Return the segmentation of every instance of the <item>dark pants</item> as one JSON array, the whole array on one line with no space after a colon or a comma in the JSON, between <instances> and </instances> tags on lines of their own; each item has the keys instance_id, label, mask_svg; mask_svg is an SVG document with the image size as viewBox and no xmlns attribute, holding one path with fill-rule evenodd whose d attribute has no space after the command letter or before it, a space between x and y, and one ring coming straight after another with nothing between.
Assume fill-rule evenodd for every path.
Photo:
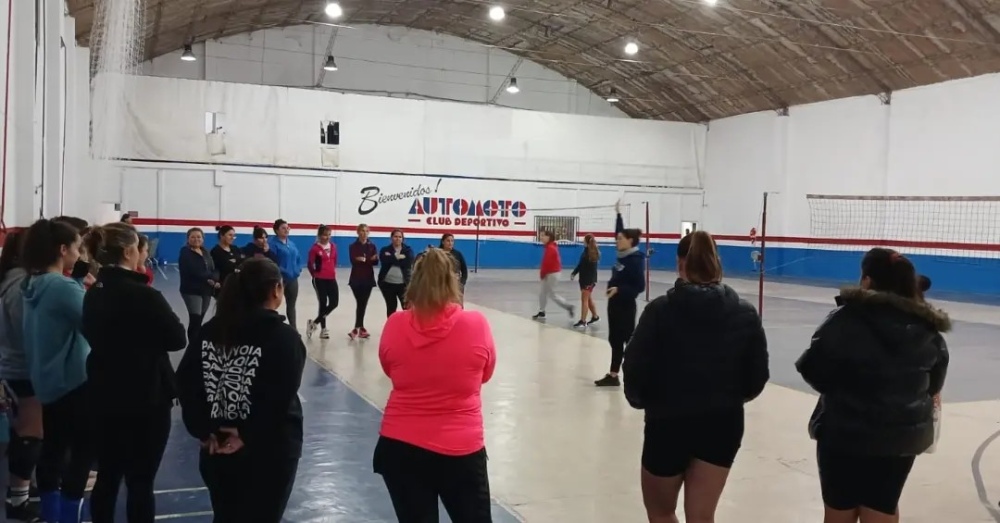
<instances>
[{"instance_id":1,"label":"dark pants","mask_svg":"<svg viewBox=\"0 0 1000 523\"><path fill-rule=\"evenodd\" d=\"M449 456L432 452L397 440L380 437L375 450L373 462L375 472L382 475L388 491L399 523L436 523L439 519L438 498L452 520L457 523L492 523L491 502L487 466L487 456L485 448L466 456Z\"/></svg>"},{"instance_id":2,"label":"dark pants","mask_svg":"<svg viewBox=\"0 0 1000 523\"><path fill-rule=\"evenodd\" d=\"M608 321L608 339L612 353L610 372L615 373L620 372L626 345L632 337L635 327L637 308L635 299L626 298L616 295L609 299L607 311Z\"/></svg>"},{"instance_id":3,"label":"dark pants","mask_svg":"<svg viewBox=\"0 0 1000 523\"><path fill-rule=\"evenodd\" d=\"M182 299L189 314L187 331L188 337L188 344L197 343L198 337L205 317L210 309L212 298L211 294L200 295L190 294L182 294Z\"/></svg>"},{"instance_id":4,"label":"dark pants","mask_svg":"<svg viewBox=\"0 0 1000 523\"><path fill-rule=\"evenodd\" d=\"M319 305L318 314L314 322L319 324L321 328L326 328L326 317L339 305L339 289L336 280L328 279L313 279L313 284L317 297Z\"/></svg>"},{"instance_id":5,"label":"dark pants","mask_svg":"<svg viewBox=\"0 0 1000 523\"><path fill-rule=\"evenodd\" d=\"M284 290L285 312L288 324L297 329L296 316L296 304L299 288L298 279L283 279Z\"/></svg>"},{"instance_id":6,"label":"dark pants","mask_svg":"<svg viewBox=\"0 0 1000 523\"><path fill-rule=\"evenodd\" d=\"M120 486L124 479L126 487L126 518L129 523L153 523L155 515L154 481L162 459L171 429L171 407L167 405L138 414L101 415L96 418L97 460L100 473L91 496L91 510L93 523L115 522L115 509Z\"/></svg>"},{"instance_id":7,"label":"dark pants","mask_svg":"<svg viewBox=\"0 0 1000 523\"><path fill-rule=\"evenodd\" d=\"M386 303L387 317L392 315L401 306L405 309L405 298L406 284L395 284L383 282L379 286Z\"/></svg>"},{"instance_id":8,"label":"dark pants","mask_svg":"<svg viewBox=\"0 0 1000 523\"><path fill-rule=\"evenodd\" d=\"M213 523L281 523L294 483L299 459L264 454L252 455L244 449L236 454L211 456L203 452L200 457L200 472L209 493L214 514Z\"/></svg>"},{"instance_id":9,"label":"dark pants","mask_svg":"<svg viewBox=\"0 0 1000 523\"><path fill-rule=\"evenodd\" d=\"M360 285L351 285L352 292L356 301L356 316L354 328L359 329L364 328L364 319L369 301L372 291L372 286L365 284Z\"/></svg>"},{"instance_id":10,"label":"dark pants","mask_svg":"<svg viewBox=\"0 0 1000 523\"><path fill-rule=\"evenodd\" d=\"M94 444L92 436L93 423L87 386L83 385L65 395L54 402L43 406L43 422L44 440L36 474L39 492L44 493L60 491L68 499L82 499L94 459Z\"/></svg>"}]
</instances>

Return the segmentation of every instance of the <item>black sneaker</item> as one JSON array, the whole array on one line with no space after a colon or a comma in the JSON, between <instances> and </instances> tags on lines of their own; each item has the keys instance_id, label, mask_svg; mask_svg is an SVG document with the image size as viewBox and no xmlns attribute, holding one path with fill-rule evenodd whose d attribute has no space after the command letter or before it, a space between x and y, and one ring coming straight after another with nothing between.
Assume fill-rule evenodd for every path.
<instances>
[{"instance_id":1,"label":"black sneaker","mask_svg":"<svg viewBox=\"0 0 1000 523\"><path fill-rule=\"evenodd\" d=\"M588 326L596 324L600 322L600 317L595 316L585 324L589 325Z\"/></svg>"},{"instance_id":2,"label":"black sneaker","mask_svg":"<svg viewBox=\"0 0 1000 523\"><path fill-rule=\"evenodd\" d=\"M6 504L6 516L8 520L26 523L41 523L40 512L38 505L29 501L17 505L13 505L8 501Z\"/></svg>"},{"instance_id":3,"label":"black sneaker","mask_svg":"<svg viewBox=\"0 0 1000 523\"><path fill-rule=\"evenodd\" d=\"M546 318L546 314L543 310L543 312L538 312L536 315L532 316L533 321L534 320L543 320Z\"/></svg>"},{"instance_id":4,"label":"black sneaker","mask_svg":"<svg viewBox=\"0 0 1000 523\"><path fill-rule=\"evenodd\" d=\"M588 324L587 322L580 320L582 321L577 321L573 326L574 328L578 328L580 329L585 328Z\"/></svg>"},{"instance_id":5,"label":"black sneaker","mask_svg":"<svg viewBox=\"0 0 1000 523\"><path fill-rule=\"evenodd\" d=\"M595 385L599 387L616 387L621 385L620 380L618 377L607 374L602 378L595 381Z\"/></svg>"}]
</instances>

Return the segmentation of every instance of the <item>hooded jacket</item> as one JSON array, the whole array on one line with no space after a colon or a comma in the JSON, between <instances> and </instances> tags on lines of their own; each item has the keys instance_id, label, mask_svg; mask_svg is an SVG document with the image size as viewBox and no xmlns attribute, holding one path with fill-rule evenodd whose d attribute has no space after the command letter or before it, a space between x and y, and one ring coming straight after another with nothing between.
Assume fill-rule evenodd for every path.
<instances>
[{"instance_id":1,"label":"hooded jacket","mask_svg":"<svg viewBox=\"0 0 1000 523\"><path fill-rule=\"evenodd\" d=\"M380 434L384 437L404 442L442 455L463 456L481 450L485 447L481 395L482 385L491 379L496 363L496 349L489 324L482 312L463 310L458 304L451 304L433 318L421 321L412 310L403 310L392 315L387 319L380 342L379 357L383 370L392 382L392 388L384 414Z\"/></svg>"},{"instance_id":2,"label":"hooded jacket","mask_svg":"<svg viewBox=\"0 0 1000 523\"><path fill-rule=\"evenodd\" d=\"M91 348L81 331L83 304L85 292L83 286L79 281L54 273L44 273L27 278L22 283L24 306L24 345L32 384L38 398L43 405L52 403L85 384L87 380L86 363Z\"/></svg>"},{"instance_id":3,"label":"hooded jacket","mask_svg":"<svg viewBox=\"0 0 1000 523\"><path fill-rule=\"evenodd\" d=\"M636 299L645 289L646 282L645 273L645 254L636 247L617 252L617 258L612 270L612 275L607 284L607 288L618 288L615 298ZM616 219L616 235L625 230L622 214L618 213Z\"/></svg>"},{"instance_id":4,"label":"hooded jacket","mask_svg":"<svg viewBox=\"0 0 1000 523\"><path fill-rule=\"evenodd\" d=\"M814 334L810 346L795 364L802 377L821 394L809 424L810 434L821 444L854 454L881 456L914 456L927 450L934 441L934 396L942 391L949 361L946 343L941 333L949 331L952 323L946 314L921 300L903 298L894 294L851 287L840 290L839 303L843 304L831 313Z\"/></svg>"},{"instance_id":5,"label":"hooded jacket","mask_svg":"<svg viewBox=\"0 0 1000 523\"><path fill-rule=\"evenodd\" d=\"M627 347L623 368L625 396L632 407L645 410L647 419L673 418L739 408L760 394L769 378L767 343L761 320L754 307L725 284L694 284L678 279L673 288L650 303L642 314L632 338Z\"/></svg>"},{"instance_id":6,"label":"hooded jacket","mask_svg":"<svg viewBox=\"0 0 1000 523\"><path fill-rule=\"evenodd\" d=\"M299 334L285 322L285 317L272 310L260 308L245 316L236 342L227 347L216 346L212 340L217 338L220 326L216 317L202 326L197 342L189 345L177 370L178 397L181 404L183 421L189 433L197 439L203 441L223 428L236 428L245 445L241 452L293 459L301 457L303 437L303 411L298 395L306 358L306 349Z\"/></svg>"},{"instance_id":7,"label":"hooded jacket","mask_svg":"<svg viewBox=\"0 0 1000 523\"><path fill-rule=\"evenodd\" d=\"M27 276L27 271L21 268L15 268L8 271L0 282L0 376L7 380L30 380L23 340L23 312L24 308L22 290L22 284Z\"/></svg>"}]
</instances>

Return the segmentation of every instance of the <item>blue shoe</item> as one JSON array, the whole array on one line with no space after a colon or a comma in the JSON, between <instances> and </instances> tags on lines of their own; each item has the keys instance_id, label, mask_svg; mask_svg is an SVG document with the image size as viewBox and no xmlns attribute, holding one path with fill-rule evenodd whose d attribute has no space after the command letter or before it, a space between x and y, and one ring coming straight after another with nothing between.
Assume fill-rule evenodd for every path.
<instances>
[{"instance_id":1,"label":"blue shoe","mask_svg":"<svg viewBox=\"0 0 1000 523\"><path fill-rule=\"evenodd\" d=\"M43 492L39 494L41 517L43 521L55 523L60 522L61 495L58 491L53 492Z\"/></svg>"},{"instance_id":2,"label":"blue shoe","mask_svg":"<svg viewBox=\"0 0 1000 523\"><path fill-rule=\"evenodd\" d=\"M60 516L57 523L82 523L82 511L83 499L70 499L62 496L60 503Z\"/></svg>"}]
</instances>

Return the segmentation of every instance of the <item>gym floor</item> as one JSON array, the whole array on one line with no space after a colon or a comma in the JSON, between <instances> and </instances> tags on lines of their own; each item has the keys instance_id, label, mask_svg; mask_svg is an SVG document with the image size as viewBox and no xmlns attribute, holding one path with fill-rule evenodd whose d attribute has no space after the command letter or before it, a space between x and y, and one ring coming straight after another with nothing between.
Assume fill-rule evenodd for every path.
<instances>
[{"instance_id":1,"label":"gym floor","mask_svg":"<svg viewBox=\"0 0 1000 523\"><path fill-rule=\"evenodd\" d=\"M630 408L619 390L596 389L591 382L606 372L610 356L603 324L586 331L574 331L571 319L551 304L546 324L529 319L537 310L537 271L491 270L471 275L465 306L484 312L491 321L499 352L497 372L484 389L484 407L495 522L523 521L544 523L645 522L638 480L643 414ZM354 303L345 281L341 281L340 306L330 317L331 340L309 340L311 358L300 393L305 402L307 442L286 522L395 522L390 502L379 477L371 472L371 456L390 384L383 374L377 357L378 337L386 314L380 294L372 297L367 317L372 339L352 342L345 335L352 325ZM816 399L792 366L833 304L834 289L775 283L767 286L764 315L770 347L772 380L761 397L747 407L747 433L719 509L719 521L766 521L770 523L821 521L822 507L813 448L805 428ZM948 337L952 358L946 389L942 439L936 452L919 458L901 502L901 512L909 523L1000 522L995 497L1000 496L1000 447L990 444L997 435L1000 359L989 340L1000 338L1000 315L995 307L938 301L928 297L951 314L956 328ZM158 518L190 522L211 522L210 504L197 471L197 443L188 437L178 419L158 480ZM301 329L317 304L304 277L297 308ZM179 312L183 312L174 270L156 282ZM731 279L727 282L756 304L756 281ZM654 273L651 294L660 295L674 282L673 273ZM564 282L559 291L578 306L579 297L576 283Z\"/></svg>"}]
</instances>

